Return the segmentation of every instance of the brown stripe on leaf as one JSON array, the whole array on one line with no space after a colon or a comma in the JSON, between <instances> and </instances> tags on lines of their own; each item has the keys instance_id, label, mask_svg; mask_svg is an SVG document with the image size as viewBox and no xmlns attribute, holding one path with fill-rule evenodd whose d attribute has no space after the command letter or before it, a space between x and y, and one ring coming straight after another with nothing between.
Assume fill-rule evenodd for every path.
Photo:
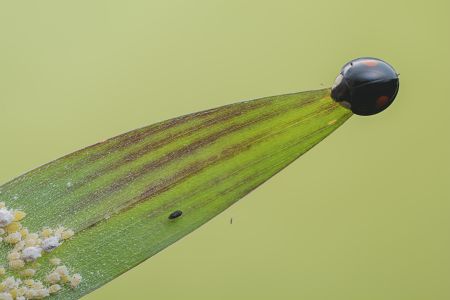
<instances>
[{"instance_id":1,"label":"brown stripe on leaf","mask_svg":"<svg viewBox=\"0 0 450 300\"><path fill-rule=\"evenodd\" d=\"M250 110L259 108L268 104L274 100L270 100L262 102L248 101L241 109L233 105L229 105L179 117L146 127L140 130L128 132L108 140L90 146L63 157L59 160L43 166L43 168L51 167L56 162L60 163L73 157L77 156L79 152L95 148L105 143L111 144L107 148L103 149L99 152L92 153L85 159L79 161L69 167L71 172L75 172L86 165L91 164L100 159L106 158L106 156L127 148L129 146L138 143L138 141L151 135L159 133L179 125L183 125L194 119L201 118L207 118L204 122L200 123L180 132L176 132L171 138L163 137L157 141L144 146L138 151L142 151L142 155L153 150L155 150L172 142L174 138L179 138L193 132L240 115ZM100 170L96 170L84 178L73 183L70 189L55 190L52 195L54 201L60 197L65 196L69 193L73 193L86 184L89 183L103 175L118 168L123 165L133 160L133 154L130 155ZM33 185L33 190L38 190L50 184L60 178L61 174L66 175L67 170L63 169L52 176L49 176ZM30 174L41 169L37 169L28 173ZM112 142L117 139L119 144ZM214 117L213 120L206 117ZM10 184L15 182L13 179ZM218 117L215 117L217 113Z\"/></svg>"},{"instance_id":2,"label":"brown stripe on leaf","mask_svg":"<svg viewBox=\"0 0 450 300\"><path fill-rule=\"evenodd\" d=\"M220 163L233 157L237 154L244 152L253 146L264 141L268 138L281 133L282 131L276 133L272 133L272 130L268 130L252 137L243 142L224 149L220 154L211 156L203 160L192 163L169 178L158 181L158 183L150 185L147 189L138 196L132 198L112 210L115 212L120 212L131 208L138 203L145 201L158 195L170 189L191 177L201 172L212 165ZM319 110L305 116L300 119L293 120L286 124L289 128L289 126L322 113L327 114L332 111L332 109L336 107L335 103L323 105ZM103 216L98 216L85 223L85 226L90 227L95 223L103 219ZM307 138L329 127L328 125L313 132L303 138ZM302 142L304 139L300 139L295 145ZM203 185L206 187L211 186L208 184Z\"/></svg>"},{"instance_id":3,"label":"brown stripe on leaf","mask_svg":"<svg viewBox=\"0 0 450 300\"><path fill-rule=\"evenodd\" d=\"M158 168L161 168L173 161L177 159L180 159L196 150L197 150L212 143L225 136L254 124L270 119L285 112L285 110L281 110L279 111L271 112L261 116L258 116L241 124L235 124L216 133L214 133L206 137L167 154L164 156L154 161L145 164L140 170L130 173L114 182L110 185L102 189L95 191L79 201L73 209L79 209L88 203L98 202L102 199L120 190L126 186L131 182ZM294 106L287 109L288 110L305 106L312 102L311 100L309 101L299 102Z\"/></svg>"},{"instance_id":4,"label":"brown stripe on leaf","mask_svg":"<svg viewBox=\"0 0 450 300\"><path fill-rule=\"evenodd\" d=\"M172 143L177 139L186 137L194 132L198 132L199 130L204 129L219 123L230 120L241 115L248 110L262 107L264 103L259 103L258 105L254 105L244 109L235 109L218 116L213 119L209 119L202 123L178 132L168 138L169 137L164 137L148 144L144 145L132 153L125 155L124 157L100 170L96 170L94 173L79 181L73 186L72 191L73 191L87 183L92 181L129 163L136 160L149 153L157 150Z\"/></svg>"},{"instance_id":5,"label":"brown stripe on leaf","mask_svg":"<svg viewBox=\"0 0 450 300\"><path fill-rule=\"evenodd\" d=\"M189 206L192 210L204 207L217 198L217 196L201 201L201 195L206 193L211 187L218 184L227 178L232 177L238 173L266 159L274 153L270 153L255 160L242 165L237 169L230 173L228 173L224 176L214 178L204 183L201 188L192 189L187 193L183 193L183 195L176 197L156 208L152 209L152 212L145 216L150 218L162 211L169 210L179 204L182 200L197 197L196 200L197 205ZM289 149L298 145L315 136L316 134L329 128L329 126L324 126L299 139L295 142L287 145L283 150ZM240 187L245 185L248 181L253 180L256 174L252 174L243 178L236 184L222 191L221 194L226 194L234 191ZM349 114L340 118L337 122L343 122L349 118ZM282 168L278 169L272 176L288 166L285 163ZM243 195L247 194L252 190L247 190ZM132 207L122 207L123 210L128 209ZM147 200L142 198L141 202ZM257 185L263 184L263 181ZM314 147L314 144L309 147ZM294 156L291 160L295 159Z\"/></svg>"}]
</instances>

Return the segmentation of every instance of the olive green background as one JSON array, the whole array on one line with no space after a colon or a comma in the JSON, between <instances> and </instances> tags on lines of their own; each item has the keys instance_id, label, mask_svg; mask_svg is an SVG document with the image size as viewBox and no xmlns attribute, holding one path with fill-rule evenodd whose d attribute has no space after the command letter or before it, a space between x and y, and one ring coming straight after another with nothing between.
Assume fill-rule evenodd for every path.
<instances>
[{"instance_id":1,"label":"olive green background","mask_svg":"<svg viewBox=\"0 0 450 300\"><path fill-rule=\"evenodd\" d=\"M242 100L330 86L342 65L350 59L362 56L375 56L386 60L395 66L400 75L400 91L395 103L384 113L371 117L355 116L323 142L268 182L200 229L107 285L83 298L87 300L108 299L318 299L369 299L450 299L450 150L449 131L450 5L448 1L215 1L211 0L179 1L12 1L0 0L0 179L2 183L44 163L108 137L165 119Z\"/></svg>"}]
</instances>

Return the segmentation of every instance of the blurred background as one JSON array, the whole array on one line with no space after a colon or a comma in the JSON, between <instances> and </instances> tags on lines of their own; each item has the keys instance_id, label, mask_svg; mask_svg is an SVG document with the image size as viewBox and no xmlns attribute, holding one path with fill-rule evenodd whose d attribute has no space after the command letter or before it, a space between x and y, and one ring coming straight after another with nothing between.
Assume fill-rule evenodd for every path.
<instances>
[{"instance_id":1,"label":"blurred background","mask_svg":"<svg viewBox=\"0 0 450 300\"><path fill-rule=\"evenodd\" d=\"M449 1L253 1L247 0L143 1L0 1L0 183L4 183L30 169L106 138L165 119L242 100L331 86L342 65L351 59L362 56L379 57L391 63L400 74L400 91L395 103L382 114L371 117L353 117L332 135L275 177L203 227L137 267L84 298L88 300L109 299L308 299L377 300L450 299L450 160L448 83L450 64Z\"/></svg>"}]
</instances>

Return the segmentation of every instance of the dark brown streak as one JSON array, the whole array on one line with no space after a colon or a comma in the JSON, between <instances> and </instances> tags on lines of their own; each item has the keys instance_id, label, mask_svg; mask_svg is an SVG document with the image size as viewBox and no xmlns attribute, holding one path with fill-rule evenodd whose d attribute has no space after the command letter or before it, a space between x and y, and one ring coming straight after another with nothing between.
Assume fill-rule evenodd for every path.
<instances>
[{"instance_id":1,"label":"dark brown streak","mask_svg":"<svg viewBox=\"0 0 450 300\"><path fill-rule=\"evenodd\" d=\"M81 161L72 168L76 168L88 163L92 163L105 156L119 151L134 143L144 139L149 136L167 130L176 126L184 124L193 119L200 116L202 118L210 116L217 112L217 108L205 111L191 114L171 119L139 129L133 130L114 137L103 142L98 143L87 148L86 149L105 143L109 143L111 144L100 152L91 154L86 160ZM112 143L115 139L118 143Z\"/></svg>"},{"instance_id":2,"label":"dark brown streak","mask_svg":"<svg viewBox=\"0 0 450 300\"><path fill-rule=\"evenodd\" d=\"M139 153L142 155L166 145L173 141L174 139L189 135L192 132L202 128L205 128L219 122L227 120L239 115L248 110L258 108L266 105L270 101L258 102L251 101L244 107L239 107L225 112L225 115L220 115L216 118L212 119L206 119L205 122L199 124L185 130L177 133L169 138L164 137L156 141L144 146L135 153L130 154L124 158L110 165L103 169L96 171L81 180L74 183L70 190L71 194L76 191L87 183L91 182L101 176L120 167L126 163L138 158ZM212 116L221 108L216 108L210 110L199 112L169 120L156 124L148 126L147 130L133 134L133 136L125 137L132 131L113 138L108 140L124 138L121 142L122 149L130 143L132 143L151 135L184 123L199 116L203 117ZM108 154L111 154L121 149L114 142L110 147L103 149L101 153L97 153L93 154L89 157L88 162L92 163ZM36 190L54 180L54 178L49 178L40 182L39 185L33 185L33 189ZM72 172L86 164L86 160L82 160L70 168ZM59 192L59 195L67 195L68 191L65 189ZM98 143L83 149L85 150L97 146L102 143ZM79 151L68 155L63 158L67 158L72 155L76 155ZM223 108L233 108L232 105L228 105ZM58 197L56 193L54 197ZM58 177L58 174L53 175Z\"/></svg>"},{"instance_id":3,"label":"dark brown streak","mask_svg":"<svg viewBox=\"0 0 450 300\"><path fill-rule=\"evenodd\" d=\"M81 181L76 184L71 190L75 190L83 185L88 182L91 182L99 177L104 175L109 172L116 170L122 166L135 160L150 152L158 149L169 144L175 140L188 136L193 132L198 130L203 129L218 123L224 121L228 120L240 115L244 112L248 110L257 108L263 106L264 103L259 103L259 105L255 105L251 107L243 108L239 110L230 111L223 115L220 115L216 118L207 120L206 122L199 124L180 132L178 132L173 135L169 137L164 137L160 139L149 144L145 145L136 151L127 155L123 158L116 162L88 176Z\"/></svg>"},{"instance_id":4,"label":"dark brown streak","mask_svg":"<svg viewBox=\"0 0 450 300\"><path fill-rule=\"evenodd\" d=\"M284 112L285 111L275 111L267 114L245 123L241 124L236 124L217 133L214 133L204 138L168 154L155 161L149 163L145 165L138 171L132 172L116 181L108 187L95 191L87 196L86 198L76 203L72 209L78 210L76 209L84 208L86 203L90 203L97 202L104 198L121 189L136 179L156 169L161 167L175 159L179 159L192 152L212 143L220 138L253 124L269 119ZM304 106L314 101L312 100L306 102L302 102L295 106L296 108ZM328 108L329 104L326 105ZM292 109L293 107L288 108Z\"/></svg>"},{"instance_id":5,"label":"dark brown streak","mask_svg":"<svg viewBox=\"0 0 450 300\"><path fill-rule=\"evenodd\" d=\"M193 163L182 170L174 174L172 177L151 186L140 195L129 200L124 203L114 211L121 212L130 209L134 206L150 198L152 198L166 191L189 178L199 173L209 166L228 160L237 154L249 149L257 143L262 142L266 138L273 135L263 132L242 143L234 145L223 150L220 154L212 156L202 161ZM319 112L322 113L326 112L329 113L335 106L324 105L325 109ZM328 127L327 126L321 128L306 136L303 138L307 138ZM95 218L87 224L95 224L100 218ZM290 122L286 125L294 124L299 121L298 119ZM318 113L314 112L304 117L307 118ZM87 229L92 225L88 225ZM211 182L212 185L215 182ZM210 186L209 184L204 186Z\"/></svg>"},{"instance_id":6,"label":"dark brown streak","mask_svg":"<svg viewBox=\"0 0 450 300\"><path fill-rule=\"evenodd\" d=\"M29 172L24 175L29 175L38 174L42 169L46 169L57 163L63 163L73 157L76 157L81 152L87 151L92 148L95 152L95 148L107 142L111 143L111 145L100 152L94 153L83 159L74 163L69 169L73 172L89 163L93 163L99 159L103 158L106 155L120 150L131 142L136 141L149 135L157 133L170 128L184 123L195 117L196 114L192 114L165 121L145 127L139 133L139 129L119 135L103 142L99 142L59 158L59 159L48 163L40 167ZM65 168L60 171L55 173L52 177L48 177L29 188L33 190L39 190L41 187L46 186L57 178L65 174L66 170ZM22 178L21 176L5 184L11 184L16 182ZM119 143L112 143L112 140L119 140ZM212 114L214 110L209 110L208 113ZM72 192L78 187L74 185ZM27 189L23 189L23 193L27 191ZM127 137L131 132L133 134ZM68 191L65 190L64 193Z\"/></svg>"},{"instance_id":7,"label":"dark brown streak","mask_svg":"<svg viewBox=\"0 0 450 300\"><path fill-rule=\"evenodd\" d=\"M125 202L121 208L130 207L149 198L154 197L171 188L175 185L200 172L209 166L220 163L234 157L237 153L241 153L247 150L256 144L261 142L270 137L278 135L280 133L274 134L267 134L267 132L263 132L242 143L234 145L225 149L218 155L210 157L203 161L193 163L181 171L177 173L171 178L149 188L139 196ZM327 125L302 138L298 143L303 141L303 138L307 138L319 132L328 127ZM299 120L294 120L288 123L288 126L296 123ZM320 112L328 112L332 109L328 108ZM309 117L317 113L311 113L305 117Z\"/></svg>"},{"instance_id":8,"label":"dark brown streak","mask_svg":"<svg viewBox=\"0 0 450 300\"><path fill-rule=\"evenodd\" d=\"M219 111L219 108L217 108L204 111L190 114L161 122L157 124L151 125L142 129L142 131L134 132L134 130L130 132L123 134L113 138L120 141L116 144L112 144L107 148L100 153L98 153L99 157L94 157L94 161L95 160L104 156L104 155L116 152L149 136L153 134L159 133L163 131L174 127L178 125L181 125L198 117L205 118L213 115ZM210 122L211 120L207 118L206 123Z\"/></svg>"},{"instance_id":9,"label":"dark brown streak","mask_svg":"<svg viewBox=\"0 0 450 300\"><path fill-rule=\"evenodd\" d=\"M183 116L175 118L171 120L165 121L139 129L134 134L133 131L122 134L108 140L112 144L105 149L102 149L100 153L93 153L87 158L87 162L93 163L106 155L120 150L132 143L151 135L187 122L192 119L198 117L202 118L212 116L221 109L232 108L236 104L232 104ZM84 184L92 181L106 173L124 165L120 161L100 171L97 171L81 181L76 182L69 192L74 192ZM265 105L269 104L278 99L276 95L264 101L259 99L248 101L243 103L244 107L235 107L239 113ZM65 170L61 175L59 171L53 176L33 186L34 192L55 179L54 177L59 177L65 175ZM153 146L145 145L140 151L141 155L156 149L167 144L158 140ZM47 168L56 162L78 155L79 152L87 149L94 148L103 143L98 143L75 152L53 162L47 164L43 166ZM72 172L86 164L86 159L82 159L70 167ZM323 97L326 90L320 90L321 93L313 94L309 100L315 100ZM199 124L196 129L208 126L215 123L209 119L203 124ZM133 153L130 156L125 158L124 163L135 159ZM29 175L38 172L41 168L29 172ZM119 144L111 142L115 139L118 140L122 139ZM231 110L230 116L233 116L233 110ZM63 190L66 195L68 190ZM54 193L57 198L59 193ZM189 134L189 131L183 134ZM164 139L169 141L172 139ZM16 182L14 180L9 183ZM26 192L26 188L22 191ZM218 121L224 121L219 119Z\"/></svg>"},{"instance_id":10,"label":"dark brown streak","mask_svg":"<svg viewBox=\"0 0 450 300\"><path fill-rule=\"evenodd\" d=\"M86 151L92 148L95 152L95 148L105 143L110 143L110 145L99 152L91 154L87 157L76 162L70 167L71 173L89 163L93 163L105 156L121 150L130 144L138 141L152 135L185 123L197 117L204 118L213 115L220 109L218 108L208 110L187 115L168 120L139 129L138 129L124 133L107 140L100 142L94 144L64 156L57 160L48 163L40 167L25 174L26 175L36 174L44 168L48 168L56 163L60 163L77 156L82 151ZM53 177L49 177L32 186L32 190L37 190L46 185L65 173L65 168L59 172L55 173ZM80 185L91 180L91 178L88 178L80 183L75 184L70 191L75 191ZM12 184L23 177L19 177L6 184ZM113 140L117 140L117 143L113 143ZM62 192L66 193L68 191L65 190Z\"/></svg>"},{"instance_id":11,"label":"dark brown streak","mask_svg":"<svg viewBox=\"0 0 450 300\"><path fill-rule=\"evenodd\" d=\"M180 197L178 197L167 203L155 209L155 211L167 210L177 204L180 200L189 198L195 196L195 195L204 193L206 191L212 186L223 180L228 177L232 176L249 167L265 159L267 155L257 160L247 164L243 165L232 173L222 177L223 178L215 178L204 184L202 189L191 190L193 191ZM252 174L243 179L239 183L220 192L221 194L225 194L234 191L249 180L253 179L256 174ZM328 126L324 126L305 136L295 142L285 148L290 148L295 146L318 133L328 128ZM190 208L193 209L200 208L208 205L211 199L205 199L204 201L200 201L200 203ZM249 193L256 188L261 185L264 181L259 184L250 190L246 191L244 195ZM278 173L285 168L289 164L285 164L285 166L276 171L271 177ZM342 121L342 119L347 119L347 117L344 117L339 119ZM125 208L122 211L129 209L130 208ZM148 217L152 217L151 213ZM212 198L215 199L216 197Z\"/></svg>"},{"instance_id":12,"label":"dark brown streak","mask_svg":"<svg viewBox=\"0 0 450 300\"><path fill-rule=\"evenodd\" d=\"M262 107L276 100L277 96L272 97L263 102L259 99L243 102L241 106L235 107L235 104L231 104L220 107L186 115L156 124L148 126L148 129L143 128L143 132L137 132L127 137L132 131L118 136L111 139L122 139L119 144L113 144L109 147L103 150L102 153L98 153L99 157L100 158L107 154L112 153L126 147L130 144L134 143L151 135L181 124L201 116L202 118L210 116L225 109L230 111L225 115L223 120L242 114L244 112ZM208 119L204 124L200 124L195 128L202 128L217 123L222 120L214 121L217 119ZM321 94L310 98L306 103L323 97L325 95ZM320 91L325 91L326 90L318 90Z\"/></svg>"}]
</instances>

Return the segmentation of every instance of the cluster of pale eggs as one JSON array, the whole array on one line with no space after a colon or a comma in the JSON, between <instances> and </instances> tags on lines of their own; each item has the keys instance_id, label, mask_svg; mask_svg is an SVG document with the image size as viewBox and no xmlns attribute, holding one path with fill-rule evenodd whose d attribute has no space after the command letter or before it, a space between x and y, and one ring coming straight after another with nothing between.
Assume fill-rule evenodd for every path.
<instances>
[{"instance_id":1,"label":"cluster of pale eggs","mask_svg":"<svg viewBox=\"0 0 450 300\"><path fill-rule=\"evenodd\" d=\"M58 247L66 240L72 238L74 234L73 230L65 228L61 226L55 229L47 227L43 228L40 232L34 233L29 232L28 228L24 227L20 222L26 217L26 213L20 210L8 209L4 203L0 201L0 243L6 243L12 247L7 256L8 266L0 266L0 277L6 277L8 271L13 272L18 276L9 276L1 281L0 286L0 300L17 300L42 299L56 293L61 290L63 285L67 285L75 289L81 282L82 278L80 274L71 274L66 266L62 264L61 260L57 258L52 258L48 261L53 265L53 270L45 276L44 282L33 279L39 266L38 259L47 253L51 252Z\"/></svg>"}]
</instances>

